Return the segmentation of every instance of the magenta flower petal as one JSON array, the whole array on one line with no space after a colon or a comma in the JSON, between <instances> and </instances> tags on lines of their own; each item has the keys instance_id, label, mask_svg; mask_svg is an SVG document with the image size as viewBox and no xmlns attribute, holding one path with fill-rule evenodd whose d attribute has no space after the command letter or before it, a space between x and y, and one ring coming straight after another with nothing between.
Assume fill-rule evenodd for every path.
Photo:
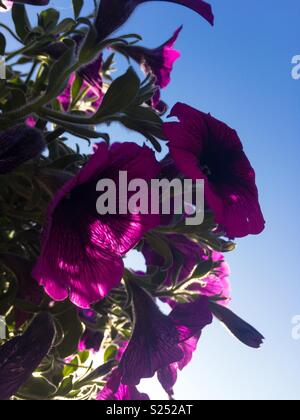
<instances>
[{"instance_id":1,"label":"magenta flower petal","mask_svg":"<svg viewBox=\"0 0 300 420\"><path fill-rule=\"evenodd\" d=\"M25 122L27 126L32 128L36 127L37 119L31 116L27 118Z\"/></svg>"},{"instance_id":2,"label":"magenta flower petal","mask_svg":"<svg viewBox=\"0 0 300 420\"><path fill-rule=\"evenodd\" d=\"M157 377L164 390L165 390L168 395L170 399L174 396L174 392L173 388L177 381L177 377L178 367L177 363L174 363L164 368L159 370L157 374Z\"/></svg>"},{"instance_id":3,"label":"magenta flower petal","mask_svg":"<svg viewBox=\"0 0 300 420\"><path fill-rule=\"evenodd\" d=\"M80 68L78 72L83 81L81 89L81 92L85 91L85 98L91 98L92 102L92 106L95 111L101 106L102 100L104 96L103 87L103 81L100 72L102 65L102 53L96 60L89 64ZM76 78L75 74L72 74L69 79L66 87L64 90L57 98L63 110L66 112L69 110L73 99L72 96L72 88Z\"/></svg>"},{"instance_id":4,"label":"magenta flower petal","mask_svg":"<svg viewBox=\"0 0 300 420\"><path fill-rule=\"evenodd\" d=\"M101 0L101 1L96 21L96 25L98 32L98 40L103 40L118 29L127 21L134 11L139 5L152 0ZM157 0L160 1L165 1L178 4L189 8L197 13L213 25L214 19L211 6L203 0Z\"/></svg>"},{"instance_id":5,"label":"magenta flower petal","mask_svg":"<svg viewBox=\"0 0 300 420\"><path fill-rule=\"evenodd\" d=\"M212 323L212 314L209 305L209 301L205 298L200 297L200 298L193 302L185 304L177 304L171 313L170 316L176 326L180 336L180 346L183 356L180 360L165 367L159 370L158 375L158 379L170 398L173 396L173 388L177 380L177 374L178 370L181 370L189 364L196 349L203 330L206 326Z\"/></svg>"},{"instance_id":6,"label":"magenta flower petal","mask_svg":"<svg viewBox=\"0 0 300 420\"><path fill-rule=\"evenodd\" d=\"M26 383L48 353L54 340L55 334L55 328L51 316L45 313L40 313L33 321L24 334L9 341L0 347L0 400L7 400L11 397L16 394L20 387Z\"/></svg>"},{"instance_id":7,"label":"magenta flower petal","mask_svg":"<svg viewBox=\"0 0 300 420\"><path fill-rule=\"evenodd\" d=\"M72 96L71 91L72 93L72 87L74 82L76 78L75 74L72 74L69 79L67 85L60 95L57 98L57 99L61 106L64 112L68 112L72 101Z\"/></svg>"},{"instance_id":8,"label":"magenta flower petal","mask_svg":"<svg viewBox=\"0 0 300 420\"><path fill-rule=\"evenodd\" d=\"M230 272L230 268L228 264L225 260L223 254L216 252L212 252L212 260L217 266L213 271L208 277L203 279L204 286L195 285L190 287L191 290L198 290L202 295L210 297L219 296L221 300L217 302L220 304L226 305L229 303L231 288L229 280Z\"/></svg>"},{"instance_id":9,"label":"magenta flower petal","mask_svg":"<svg viewBox=\"0 0 300 420\"><path fill-rule=\"evenodd\" d=\"M194 11L204 18L205 19L212 25L214 24L214 14L213 16L211 5L206 2L202 0L166 0L183 6L184 6ZM148 1L150 0L146 0L144 1ZM160 0L158 1L162 1L164 0Z\"/></svg>"},{"instance_id":10,"label":"magenta flower petal","mask_svg":"<svg viewBox=\"0 0 300 420\"><path fill-rule=\"evenodd\" d=\"M227 308L223 306L213 303L210 304L212 312L229 330L236 338L244 344L252 348L260 348L263 343L264 339L263 335L259 333L256 329L243 320Z\"/></svg>"},{"instance_id":11,"label":"magenta flower petal","mask_svg":"<svg viewBox=\"0 0 300 420\"><path fill-rule=\"evenodd\" d=\"M214 212L216 221L230 238L243 237L249 234L259 234L264 230L265 223L258 200L258 192L255 181L255 173L243 150L242 144L236 132L225 124L215 119L209 114L205 114L179 102L171 111L171 116L176 116L180 122L164 123L164 132L169 141L170 152L177 166L185 176L194 179L205 179L205 197L208 205Z\"/></svg>"},{"instance_id":12,"label":"magenta flower petal","mask_svg":"<svg viewBox=\"0 0 300 420\"><path fill-rule=\"evenodd\" d=\"M162 45L154 49L145 48L140 46L122 46L118 47L118 50L126 54L139 63L146 74L150 74L156 77L156 83L161 88L165 88L170 82L174 62L180 57L180 53L173 48L176 41L183 27L178 28L170 39Z\"/></svg>"},{"instance_id":13,"label":"magenta flower petal","mask_svg":"<svg viewBox=\"0 0 300 420\"><path fill-rule=\"evenodd\" d=\"M180 346L182 350L184 355L182 359L178 362L172 364L158 371L158 379L164 389L170 398L172 398L174 394L173 388L177 381L178 374L178 370L182 370L191 362L193 355L197 348L201 333L198 334L181 343Z\"/></svg>"},{"instance_id":14,"label":"magenta flower petal","mask_svg":"<svg viewBox=\"0 0 300 420\"><path fill-rule=\"evenodd\" d=\"M184 304L177 304L171 313L170 317L173 321L177 327L177 331L179 332L181 340L179 341L184 342L197 335L208 325L211 324L213 319L208 299L204 297L200 297L192 302Z\"/></svg>"},{"instance_id":15,"label":"magenta flower petal","mask_svg":"<svg viewBox=\"0 0 300 420\"><path fill-rule=\"evenodd\" d=\"M182 343L181 342L181 347L183 351L184 355L184 357L178 362L177 363L178 369L182 370L191 362L193 355L193 354L196 350L198 345L198 343L202 334L202 330L199 332Z\"/></svg>"},{"instance_id":16,"label":"magenta flower petal","mask_svg":"<svg viewBox=\"0 0 300 420\"><path fill-rule=\"evenodd\" d=\"M111 289L119 284L123 273L123 263L121 257L117 255L111 255L102 247L99 227L95 225L94 218L84 213L82 207L76 209L70 218L71 207L60 204L54 214L49 230L48 239L43 246L42 254L32 274L45 289L46 293L56 301L64 301L68 296L74 304L83 308L89 308L90 304L99 300L108 294ZM83 220L80 225L79 220Z\"/></svg>"},{"instance_id":17,"label":"magenta flower petal","mask_svg":"<svg viewBox=\"0 0 300 420\"><path fill-rule=\"evenodd\" d=\"M159 170L159 166L152 151L146 147L141 147L133 143L120 144L116 143L109 148L106 143L102 143L97 148L96 152L78 174L68 182L56 195L49 207L47 217L47 221L44 232L41 256L34 270L33 275L45 289L48 294L55 300L61 301L69 297L72 302L82 308L89 308L90 304L95 302L106 296L109 291L120 283L123 273L123 264L122 257L137 244L145 233L159 223L159 218L146 215L137 214L100 216L96 210L96 202L99 195L96 191L96 184L103 178L111 178L119 185L119 171L127 171L129 180L139 178L149 181L156 176Z\"/></svg>"},{"instance_id":18,"label":"magenta flower petal","mask_svg":"<svg viewBox=\"0 0 300 420\"><path fill-rule=\"evenodd\" d=\"M149 400L149 396L146 394L140 393L135 386L129 386L119 383L120 379L118 370L115 370L112 374L106 385L101 392L97 395L97 400L129 400L133 401L144 400Z\"/></svg>"},{"instance_id":19,"label":"magenta flower petal","mask_svg":"<svg viewBox=\"0 0 300 420\"><path fill-rule=\"evenodd\" d=\"M78 73L89 85L92 92L98 97L103 97L104 95L102 88L103 88L103 81L100 72L103 62L102 54L100 54L97 58L96 60L85 66L81 67L81 68Z\"/></svg>"}]
</instances>

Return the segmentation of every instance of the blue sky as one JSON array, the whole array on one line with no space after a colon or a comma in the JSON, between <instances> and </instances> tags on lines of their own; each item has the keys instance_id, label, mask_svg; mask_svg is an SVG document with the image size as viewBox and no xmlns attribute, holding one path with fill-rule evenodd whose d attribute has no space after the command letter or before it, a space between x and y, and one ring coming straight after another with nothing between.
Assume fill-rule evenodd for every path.
<instances>
[{"instance_id":1,"label":"blue sky","mask_svg":"<svg viewBox=\"0 0 300 420\"><path fill-rule=\"evenodd\" d=\"M267 223L267 228L261 236L246 238L237 242L237 251L227 256L232 272L232 308L240 315L255 325L267 338L262 350L254 351L244 347L216 322L204 332L197 352L190 366L181 373L175 390L177 399L300 399L300 342L292 339L292 318L300 312L300 280L298 272L299 234L299 215L300 211L298 187L300 179L299 171L300 101L300 82L291 78L291 60L294 55L300 54L299 29L300 5L299 0L272 0L211 0L216 18L216 24L213 29L203 20L189 10L169 3L150 2L140 7L122 32L136 32L142 35L147 46L157 46L168 38L177 27L183 24L184 28L176 47L182 52L182 59L176 63L172 77L172 82L162 95L170 107L178 101L185 102L226 122L238 131L250 159L256 170L261 202ZM111 133L114 140L135 140L137 136L113 126ZM61 0L50 2L64 13L69 13L71 0ZM160 389L151 382L146 382L144 389L150 390L155 398L163 397ZM132 257L131 263L138 266L138 259ZM1 15L0 19L7 20L6 16Z\"/></svg>"}]
</instances>

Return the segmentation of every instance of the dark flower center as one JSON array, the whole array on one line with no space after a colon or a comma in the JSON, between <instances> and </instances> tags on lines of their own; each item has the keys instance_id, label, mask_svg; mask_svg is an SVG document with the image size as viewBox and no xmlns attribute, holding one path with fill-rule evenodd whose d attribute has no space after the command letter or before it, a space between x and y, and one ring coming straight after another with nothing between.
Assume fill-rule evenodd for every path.
<instances>
[{"instance_id":1,"label":"dark flower center","mask_svg":"<svg viewBox=\"0 0 300 420\"><path fill-rule=\"evenodd\" d=\"M210 169L207 165L203 165L205 166L201 167L202 172L208 177L206 178L210 178L212 175L212 173Z\"/></svg>"},{"instance_id":2,"label":"dark flower center","mask_svg":"<svg viewBox=\"0 0 300 420\"><path fill-rule=\"evenodd\" d=\"M201 170L206 176L211 183L218 184L230 183L232 176L232 166L233 156L229 154L229 153L211 150L207 150L204 154L202 154L199 160L199 166Z\"/></svg>"}]
</instances>

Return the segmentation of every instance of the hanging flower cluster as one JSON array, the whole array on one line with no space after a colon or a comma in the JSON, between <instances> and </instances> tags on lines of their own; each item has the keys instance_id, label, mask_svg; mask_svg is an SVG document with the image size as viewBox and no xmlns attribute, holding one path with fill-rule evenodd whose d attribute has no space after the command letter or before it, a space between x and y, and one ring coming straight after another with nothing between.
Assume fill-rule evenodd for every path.
<instances>
[{"instance_id":1,"label":"hanging flower cluster","mask_svg":"<svg viewBox=\"0 0 300 420\"><path fill-rule=\"evenodd\" d=\"M134 35L119 36L117 31L126 23L137 7L150 0L100 0L92 14L84 2L73 0L74 16L62 19L56 9L41 9L35 27L27 13L25 5L47 6L48 0L12 1L0 0L0 11L11 13L14 28L0 27L0 54L6 57L6 80L0 80L0 313L7 328L0 337L0 399L49 399L146 400L151 399L138 388L142 379L156 377L170 399L174 398L174 388L181 371L190 363L206 327L215 319L223 323L240 342L252 348L260 348L264 338L260 333L230 310L230 270L224 254L235 249L234 239L262 233L265 223L260 206L255 174L236 131L212 116L179 102L166 115L168 107L162 100L162 90L170 84L173 67L180 54L174 47L183 27L176 30L172 37L157 48L148 48L139 44L140 38ZM168 214L141 210L141 198L149 199L153 180L176 179L192 181L192 196L181 216L175 210L175 195ZM118 211L98 212L99 181L107 180L114 185ZM187 223L188 211L195 212L195 185L200 179L204 186L203 223L193 226ZM202 0L165 0L189 8L213 25L214 19L211 6ZM109 137L110 126L115 122L145 138L145 144L124 141ZM125 257L132 250L137 250L146 262L146 271L127 269ZM119 54L127 57L131 65L124 75L113 78L115 62ZM149 187L147 194L136 199L137 190L127 189L119 175L125 173L128 185L137 181ZM3 32L9 28L20 48L12 52ZM124 212L118 209L135 199L135 212ZM162 311L162 304L167 305L169 311ZM168 153L162 154L162 144ZM141 67L140 77L136 64Z\"/></svg>"}]
</instances>

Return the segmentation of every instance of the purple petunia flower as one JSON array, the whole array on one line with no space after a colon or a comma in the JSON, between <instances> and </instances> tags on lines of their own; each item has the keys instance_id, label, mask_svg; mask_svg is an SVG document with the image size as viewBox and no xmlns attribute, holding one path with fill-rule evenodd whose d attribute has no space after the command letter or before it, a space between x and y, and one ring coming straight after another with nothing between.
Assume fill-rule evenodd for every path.
<instances>
[{"instance_id":1,"label":"purple petunia flower","mask_svg":"<svg viewBox=\"0 0 300 420\"><path fill-rule=\"evenodd\" d=\"M179 59L181 55L180 52L173 48L178 37L182 29L182 26L177 29L171 38L159 47L152 49L139 46L121 45L118 46L118 51L132 58L139 64L146 75L149 74L155 76L156 80L157 89L151 101L151 106L156 109L158 113L162 114L167 110L167 106L161 99L160 87L162 89L168 86L171 80L171 74L175 61Z\"/></svg>"},{"instance_id":2,"label":"purple petunia flower","mask_svg":"<svg viewBox=\"0 0 300 420\"><path fill-rule=\"evenodd\" d=\"M173 387L176 382L178 369L182 370L191 360L193 353L196 349L203 329L212 322L212 315L207 297L200 297L196 301L185 304L178 304L168 316L162 314L149 294L134 284L132 290L135 312L135 323L130 343L124 343L118 354L119 365L110 376L106 385L100 393L98 399L131 399L140 400L149 398L144 394L140 394L136 388L142 378L148 378L157 373L160 382L170 397L173 395Z\"/></svg>"},{"instance_id":3,"label":"purple petunia flower","mask_svg":"<svg viewBox=\"0 0 300 420\"><path fill-rule=\"evenodd\" d=\"M149 294L137 286L132 286L132 290L135 314L135 321L131 339L122 356L113 380L114 388L110 382L109 386L113 393L117 390L120 384L134 387L139 384L141 378L149 378L154 377L155 373L163 371L170 366L177 363L181 366L180 361L184 362L187 359L185 347L189 341L196 335L200 336L201 332L204 327L212 322L212 315L206 298L199 298L196 302L185 305L179 305L173 310L169 316L163 315Z\"/></svg>"},{"instance_id":4,"label":"purple petunia flower","mask_svg":"<svg viewBox=\"0 0 300 420\"><path fill-rule=\"evenodd\" d=\"M100 72L102 67L103 59L103 57L101 53L96 59L87 65L84 66L80 68L78 73L82 78L84 80L89 84L91 89L94 93L97 97L100 93L103 95L102 89L103 87L103 81Z\"/></svg>"},{"instance_id":5,"label":"purple petunia flower","mask_svg":"<svg viewBox=\"0 0 300 420\"><path fill-rule=\"evenodd\" d=\"M101 0L96 21L96 25L98 33L98 40L101 41L121 27L129 18L137 7L141 4L153 0ZM214 21L214 17L212 11L211 6L203 0L156 0L159 1L166 1L184 6L189 8L196 12L213 25Z\"/></svg>"},{"instance_id":6,"label":"purple petunia flower","mask_svg":"<svg viewBox=\"0 0 300 420\"><path fill-rule=\"evenodd\" d=\"M182 351L179 346L180 339L180 335L176 327L171 318L163 314L156 305L151 296L138 286L132 286L132 290L135 316L133 332L131 339L122 357L118 368L120 373L121 384L132 386L139 385L141 378L152 378L158 370L181 359L183 355Z\"/></svg>"},{"instance_id":7,"label":"purple petunia flower","mask_svg":"<svg viewBox=\"0 0 300 420\"><path fill-rule=\"evenodd\" d=\"M11 397L16 394L20 387L26 383L30 378L32 374L38 367L51 348L55 335L55 327L51 316L45 312L37 315L24 334L9 341L0 347L0 400L7 400Z\"/></svg>"},{"instance_id":8,"label":"purple petunia flower","mask_svg":"<svg viewBox=\"0 0 300 420\"><path fill-rule=\"evenodd\" d=\"M174 106L170 116L179 118L179 122L169 122L164 124L164 133L169 141L170 152L177 166L185 176L194 180L199 179L205 179L205 197L208 205L214 212L216 221L230 238L243 237L249 234L260 234L266 225L259 205L258 192L255 181L255 173L249 161L244 152L242 144L236 132L220 121L185 104L179 103Z\"/></svg>"},{"instance_id":9,"label":"purple petunia flower","mask_svg":"<svg viewBox=\"0 0 300 420\"><path fill-rule=\"evenodd\" d=\"M26 125L21 124L0 133L0 175L8 173L12 171L25 162L34 158L41 154L46 145L43 136L39 130L31 128Z\"/></svg>"},{"instance_id":10,"label":"purple petunia flower","mask_svg":"<svg viewBox=\"0 0 300 420\"><path fill-rule=\"evenodd\" d=\"M180 52L175 50L173 47L183 27L179 27L175 32L171 38L159 47L152 49L139 46L122 46L118 47L118 50L125 53L139 63L146 74L150 74L155 76L157 85L161 88L165 88L170 82L170 76L174 63L180 56Z\"/></svg>"},{"instance_id":11,"label":"purple petunia flower","mask_svg":"<svg viewBox=\"0 0 300 420\"><path fill-rule=\"evenodd\" d=\"M159 165L155 158L154 154L147 146L141 147L133 143L120 144L116 143L110 147L105 143L100 143L89 161L76 176L69 181L57 194L48 209L47 221L44 233L41 255L34 270L33 275L45 289L48 294L56 301L62 301L69 297L72 302L83 309L88 309L90 304L98 301L107 295L109 291L120 283L124 267L122 257L137 244L144 234L159 223L159 218L155 216L143 215L137 213L122 215L107 215L101 216L97 213L96 204L99 195L96 191L96 185L103 178L113 180L119 190L119 171L127 171L128 181L138 178L149 181L156 176L159 171Z\"/></svg>"},{"instance_id":12,"label":"purple petunia flower","mask_svg":"<svg viewBox=\"0 0 300 420\"><path fill-rule=\"evenodd\" d=\"M81 92L85 91L85 99L90 99L92 109L97 110L101 104L103 97L104 97L102 76L101 78L100 72L102 65L102 53L97 59L88 65L81 68L78 73L82 79L83 83L82 82ZM63 109L66 113L68 111L73 99L72 96L72 88L76 78L75 74L71 74L68 84L64 91L57 98Z\"/></svg>"}]
</instances>

